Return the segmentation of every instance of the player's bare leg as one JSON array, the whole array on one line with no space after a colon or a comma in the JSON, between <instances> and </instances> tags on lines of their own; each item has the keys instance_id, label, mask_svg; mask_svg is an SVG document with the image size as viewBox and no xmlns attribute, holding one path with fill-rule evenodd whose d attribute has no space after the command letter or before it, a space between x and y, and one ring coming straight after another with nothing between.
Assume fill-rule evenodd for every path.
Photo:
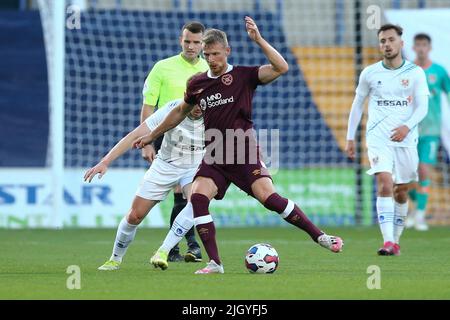
<instances>
[{"instance_id":1,"label":"player's bare leg","mask_svg":"<svg viewBox=\"0 0 450 320\"><path fill-rule=\"evenodd\" d=\"M195 178L192 189L191 202L193 207L194 217L194 223L209 258L209 261L206 267L195 272L197 274L224 273L224 270L220 260L215 236L216 232L214 223L209 212L209 202L218 193L218 188L212 179L200 176Z\"/></svg>"},{"instance_id":2,"label":"player's bare leg","mask_svg":"<svg viewBox=\"0 0 450 320\"><path fill-rule=\"evenodd\" d=\"M378 193L376 205L377 208L378 220L384 243L382 247L378 251L378 255L394 255L394 246L395 242L394 235L394 216L395 208L393 198L393 182L391 173L387 172L380 172L376 173L376 177L378 185Z\"/></svg>"},{"instance_id":3,"label":"player's bare leg","mask_svg":"<svg viewBox=\"0 0 450 320\"><path fill-rule=\"evenodd\" d=\"M145 199L138 196L135 196L130 209L126 216L120 221L118 228L113 248L113 253L108 261L98 268L100 270L115 270L119 269L122 260L130 244L134 238L139 224L141 223L148 213L159 201Z\"/></svg>"},{"instance_id":4,"label":"player's bare leg","mask_svg":"<svg viewBox=\"0 0 450 320\"><path fill-rule=\"evenodd\" d=\"M313 224L296 204L290 200L282 197L276 192L271 179L267 177L262 177L253 182L251 188L255 198L268 209L277 212L285 220L289 223L307 232L314 241L333 252L340 252L344 244L341 238L335 236L327 235Z\"/></svg>"}]
</instances>

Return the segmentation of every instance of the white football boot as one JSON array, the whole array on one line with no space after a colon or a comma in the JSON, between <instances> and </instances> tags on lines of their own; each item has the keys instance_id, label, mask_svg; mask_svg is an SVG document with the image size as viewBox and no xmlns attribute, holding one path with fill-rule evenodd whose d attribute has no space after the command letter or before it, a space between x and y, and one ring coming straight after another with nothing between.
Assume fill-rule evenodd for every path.
<instances>
[{"instance_id":1,"label":"white football boot","mask_svg":"<svg viewBox=\"0 0 450 320\"><path fill-rule=\"evenodd\" d=\"M323 247L328 249L333 252L337 253L342 251L344 244L343 240L339 237L325 234L323 234L317 238L318 242L322 247Z\"/></svg>"},{"instance_id":2,"label":"white football boot","mask_svg":"<svg viewBox=\"0 0 450 320\"><path fill-rule=\"evenodd\" d=\"M223 265L218 265L214 260L210 260L212 261L208 262L205 268L197 270L195 273L196 274L206 274L219 273L223 274L224 272L224 270Z\"/></svg>"}]
</instances>

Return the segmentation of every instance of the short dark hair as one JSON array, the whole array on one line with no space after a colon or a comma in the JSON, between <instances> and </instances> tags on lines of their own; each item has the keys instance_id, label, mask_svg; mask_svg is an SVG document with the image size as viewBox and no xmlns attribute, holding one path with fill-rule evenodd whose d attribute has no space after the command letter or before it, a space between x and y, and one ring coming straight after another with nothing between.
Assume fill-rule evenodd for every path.
<instances>
[{"instance_id":1,"label":"short dark hair","mask_svg":"<svg viewBox=\"0 0 450 320\"><path fill-rule=\"evenodd\" d=\"M403 28L398 25L390 24L385 24L381 26L377 33L378 36L381 32L388 30L392 30L391 29L395 30L398 35L401 36L402 36L403 32Z\"/></svg>"},{"instance_id":2,"label":"short dark hair","mask_svg":"<svg viewBox=\"0 0 450 320\"><path fill-rule=\"evenodd\" d=\"M183 26L181 30L182 33L185 29L193 33L204 33L205 29L205 26L201 23L197 21L190 21L183 25Z\"/></svg>"},{"instance_id":3,"label":"short dark hair","mask_svg":"<svg viewBox=\"0 0 450 320\"><path fill-rule=\"evenodd\" d=\"M430 44L431 42L431 37L427 34L423 33L419 33L414 36L414 42L415 42L419 40L427 40Z\"/></svg>"}]
</instances>

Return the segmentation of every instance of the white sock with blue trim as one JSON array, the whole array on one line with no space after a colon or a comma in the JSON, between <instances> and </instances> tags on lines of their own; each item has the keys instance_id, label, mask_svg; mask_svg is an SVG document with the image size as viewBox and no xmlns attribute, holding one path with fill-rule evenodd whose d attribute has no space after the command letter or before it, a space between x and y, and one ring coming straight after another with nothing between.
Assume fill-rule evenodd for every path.
<instances>
[{"instance_id":1,"label":"white sock with blue trim","mask_svg":"<svg viewBox=\"0 0 450 320\"><path fill-rule=\"evenodd\" d=\"M383 235L384 242L394 242L394 202L392 197L377 197L376 205L378 217L378 221L382 235Z\"/></svg>"},{"instance_id":2,"label":"white sock with blue trim","mask_svg":"<svg viewBox=\"0 0 450 320\"><path fill-rule=\"evenodd\" d=\"M194 225L193 212L193 208L191 202L188 202L186 206L183 209L177 216L173 223L171 228L166 236L163 243L159 249L163 251L168 252L179 243L186 234Z\"/></svg>"}]
</instances>

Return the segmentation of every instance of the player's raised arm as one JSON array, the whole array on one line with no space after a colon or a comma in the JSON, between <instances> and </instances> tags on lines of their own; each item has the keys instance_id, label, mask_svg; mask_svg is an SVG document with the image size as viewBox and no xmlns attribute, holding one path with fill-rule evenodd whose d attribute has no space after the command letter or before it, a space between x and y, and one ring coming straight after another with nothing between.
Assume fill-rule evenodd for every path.
<instances>
[{"instance_id":1,"label":"player's raised arm","mask_svg":"<svg viewBox=\"0 0 450 320\"><path fill-rule=\"evenodd\" d=\"M262 37L256 24L252 18L246 16L245 19L247 32L250 38L258 44L262 48L263 52L268 59L271 64L260 66L258 74L259 80L263 83L269 83L288 71L288 64L279 52L274 48Z\"/></svg>"},{"instance_id":2,"label":"player's raised arm","mask_svg":"<svg viewBox=\"0 0 450 320\"><path fill-rule=\"evenodd\" d=\"M178 124L182 122L191 111L194 106L183 101L171 111L168 114L162 122L153 130L149 133L141 136L133 141L133 147L140 149L146 145L151 143L157 138L161 135L177 126Z\"/></svg>"},{"instance_id":3,"label":"player's raised arm","mask_svg":"<svg viewBox=\"0 0 450 320\"><path fill-rule=\"evenodd\" d=\"M98 174L100 179L106 172L110 163L119 157L124 153L133 147L133 141L139 137L146 134L150 132L150 131L146 123L143 123L129 133L123 138L104 156L100 162L93 167L86 171L84 177L84 181L91 182L95 175Z\"/></svg>"}]
</instances>

